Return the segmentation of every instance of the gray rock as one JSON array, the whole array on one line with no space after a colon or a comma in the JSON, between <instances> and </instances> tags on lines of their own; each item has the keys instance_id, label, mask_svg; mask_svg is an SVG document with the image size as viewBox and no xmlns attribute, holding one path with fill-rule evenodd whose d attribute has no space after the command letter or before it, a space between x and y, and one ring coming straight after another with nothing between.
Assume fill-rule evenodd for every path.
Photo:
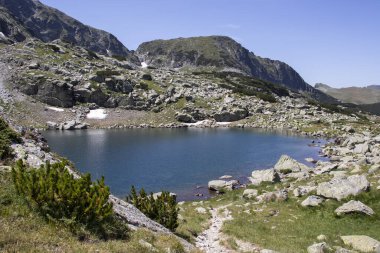
<instances>
[{"instance_id":1,"label":"gray rock","mask_svg":"<svg viewBox=\"0 0 380 253\"><path fill-rule=\"evenodd\" d=\"M57 129L59 125L55 122L49 121L47 122L46 123L46 124L48 128L49 129L53 129L53 130Z\"/></svg>"},{"instance_id":2,"label":"gray rock","mask_svg":"<svg viewBox=\"0 0 380 253\"><path fill-rule=\"evenodd\" d=\"M356 253L358 252L350 250L340 247L336 247L336 249L335 253Z\"/></svg>"},{"instance_id":3,"label":"gray rock","mask_svg":"<svg viewBox=\"0 0 380 253\"><path fill-rule=\"evenodd\" d=\"M162 195L162 192L155 192L157 193L153 193L153 198L156 199ZM169 195L171 196L175 196L176 198L177 194L170 192Z\"/></svg>"},{"instance_id":4,"label":"gray rock","mask_svg":"<svg viewBox=\"0 0 380 253\"><path fill-rule=\"evenodd\" d=\"M208 211L204 208L202 207L198 207L194 209L196 210L195 211L200 214L206 214L207 212Z\"/></svg>"},{"instance_id":5,"label":"gray rock","mask_svg":"<svg viewBox=\"0 0 380 253\"><path fill-rule=\"evenodd\" d=\"M313 195L309 196L300 204L305 207L311 207L309 206L314 207L319 206L320 204L324 202L324 198L318 196Z\"/></svg>"},{"instance_id":6,"label":"gray rock","mask_svg":"<svg viewBox=\"0 0 380 253\"><path fill-rule=\"evenodd\" d=\"M380 164L374 164L376 165L372 165L368 171L368 174L374 174L380 172Z\"/></svg>"},{"instance_id":7,"label":"gray rock","mask_svg":"<svg viewBox=\"0 0 380 253\"><path fill-rule=\"evenodd\" d=\"M232 190L240 183L236 180L232 180L228 181L222 180L213 180L208 182L208 187L210 190L219 191Z\"/></svg>"},{"instance_id":8,"label":"gray rock","mask_svg":"<svg viewBox=\"0 0 380 253\"><path fill-rule=\"evenodd\" d=\"M267 192L260 195L256 197L257 201L260 203L266 203L274 201L280 202L285 201L288 199L288 192L285 190L278 190L280 191L271 192Z\"/></svg>"},{"instance_id":9,"label":"gray rock","mask_svg":"<svg viewBox=\"0 0 380 253\"><path fill-rule=\"evenodd\" d=\"M280 180L280 178L277 172L273 169L268 169L266 170L257 170L253 171L251 176L249 179L254 185L258 185L263 182L279 182Z\"/></svg>"},{"instance_id":10,"label":"gray rock","mask_svg":"<svg viewBox=\"0 0 380 253\"><path fill-rule=\"evenodd\" d=\"M77 125L77 122L75 120L71 120L71 121L64 122L62 125L62 130L74 130L76 125Z\"/></svg>"},{"instance_id":11,"label":"gray rock","mask_svg":"<svg viewBox=\"0 0 380 253\"><path fill-rule=\"evenodd\" d=\"M341 236L341 238L345 245L351 246L353 249L358 250L362 252L369 252L380 253L380 242L368 236L362 235L352 235L350 236Z\"/></svg>"},{"instance_id":12,"label":"gray rock","mask_svg":"<svg viewBox=\"0 0 380 253\"><path fill-rule=\"evenodd\" d=\"M245 189L243 193L243 198L251 199L256 197L258 194L258 190L254 189Z\"/></svg>"},{"instance_id":13,"label":"gray rock","mask_svg":"<svg viewBox=\"0 0 380 253\"><path fill-rule=\"evenodd\" d=\"M362 192L368 190L370 185L367 179L364 175L354 175L347 178L335 178L328 182L320 183L317 188L317 195L321 195L327 198L333 198L339 200L339 201L351 195L355 196Z\"/></svg>"},{"instance_id":14,"label":"gray rock","mask_svg":"<svg viewBox=\"0 0 380 253\"><path fill-rule=\"evenodd\" d=\"M369 147L368 143L362 143L364 144L359 144L355 145L355 147L353 151L355 153L360 154L364 154L368 152L369 151Z\"/></svg>"},{"instance_id":15,"label":"gray rock","mask_svg":"<svg viewBox=\"0 0 380 253\"><path fill-rule=\"evenodd\" d=\"M352 200L348 202L337 208L335 211L336 214L339 215L350 213L360 213L368 215L373 215L374 213L374 211L369 207L362 203L363 202L357 201Z\"/></svg>"},{"instance_id":16,"label":"gray rock","mask_svg":"<svg viewBox=\"0 0 380 253\"><path fill-rule=\"evenodd\" d=\"M320 243L317 243L312 245L307 248L307 252L310 253L324 253L328 252L329 248L327 244L324 242Z\"/></svg>"},{"instance_id":17,"label":"gray rock","mask_svg":"<svg viewBox=\"0 0 380 253\"><path fill-rule=\"evenodd\" d=\"M296 188L293 191L293 195L296 197L300 197L308 194L316 189L316 186L300 186Z\"/></svg>"}]
</instances>

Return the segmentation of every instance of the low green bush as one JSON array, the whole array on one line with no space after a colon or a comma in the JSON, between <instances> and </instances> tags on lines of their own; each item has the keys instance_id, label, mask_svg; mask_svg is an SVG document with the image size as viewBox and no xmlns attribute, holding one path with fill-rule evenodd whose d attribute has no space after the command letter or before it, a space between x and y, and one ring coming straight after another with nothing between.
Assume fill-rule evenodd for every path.
<instances>
[{"instance_id":1,"label":"low green bush","mask_svg":"<svg viewBox=\"0 0 380 253\"><path fill-rule=\"evenodd\" d=\"M116 75L114 76L120 75L120 72L111 70L99 70L101 71L97 71L96 74L98 76L105 78L110 77Z\"/></svg>"},{"instance_id":2,"label":"low green bush","mask_svg":"<svg viewBox=\"0 0 380 253\"><path fill-rule=\"evenodd\" d=\"M65 163L56 163L52 165L48 163L38 169L28 169L22 161L17 161L15 166L12 169L12 177L17 193L25 198L29 204L49 220L56 221L62 221L74 228L84 226L104 237L122 237L126 232L125 228L120 229L115 226L117 221L114 219L112 205L108 200L110 193L109 187L105 185L104 178L92 183L90 174L86 174L79 178L75 178L65 167Z\"/></svg>"},{"instance_id":3,"label":"low green bush","mask_svg":"<svg viewBox=\"0 0 380 253\"><path fill-rule=\"evenodd\" d=\"M128 59L124 56L120 55L112 55L112 59L113 58L119 61L125 61Z\"/></svg>"},{"instance_id":4,"label":"low green bush","mask_svg":"<svg viewBox=\"0 0 380 253\"><path fill-rule=\"evenodd\" d=\"M90 50L86 50L88 54L88 58L92 60L93 59L99 59L99 57L94 51Z\"/></svg>"},{"instance_id":5,"label":"low green bush","mask_svg":"<svg viewBox=\"0 0 380 253\"><path fill-rule=\"evenodd\" d=\"M21 142L21 138L19 134L12 130L4 119L0 118L0 160L6 159L12 155L12 151L10 145L14 142L18 143Z\"/></svg>"},{"instance_id":6,"label":"low green bush","mask_svg":"<svg viewBox=\"0 0 380 253\"><path fill-rule=\"evenodd\" d=\"M178 215L178 211L176 199L176 196L172 196L169 192L162 192L160 196L153 197L153 193L150 193L150 195L147 195L144 189L141 189L139 193L137 193L134 186L132 186L130 195L126 198L128 202L132 204L136 207L143 213L150 218L164 226L169 229L173 231L178 227L178 223L177 219Z\"/></svg>"}]
</instances>

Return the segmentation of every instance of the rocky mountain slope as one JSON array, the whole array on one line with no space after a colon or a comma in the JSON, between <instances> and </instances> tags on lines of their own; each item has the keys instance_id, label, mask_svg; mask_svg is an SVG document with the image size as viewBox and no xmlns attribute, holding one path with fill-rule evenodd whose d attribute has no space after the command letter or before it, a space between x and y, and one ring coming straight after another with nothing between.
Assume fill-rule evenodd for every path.
<instances>
[{"instance_id":1,"label":"rocky mountain slope","mask_svg":"<svg viewBox=\"0 0 380 253\"><path fill-rule=\"evenodd\" d=\"M19 42L24 40L29 37L37 38L45 42L50 42L59 39L85 48L103 54L116 55L128 57L133 62L138 63L137 59L116 37L109 33L83 24L60 11L47 6L36 0L0 0L0 30L1 34L0 39Z\"/></svg>"},{"instance_id":2,"label":"rocky mountain slope","mask_svg":"<svg viewBox=\"0 0 380 253\"><path fill-rule=\"evenodd\" d=\"M182 38L167 40L158 40L142 43L136 51L138 57L147 64L156 67L167 67L171 68L192 67L214 67L224 70L233 70L264 80L275 83L284 85L291 89L308 93L314 97L325 102L335 102L333 99L316 90L311 86L307 84L297 72L287 64L283 62L257 56L229 37L221 36L209 36L205 37L200 37Z\"/></svg>"},{"instance_id":3,"label":"rocky mountain slope","mask_svg":"<svg viewBox=\"0 0 380 253\"><path fill-rule=\"evenodd\" d=\"M365 87L357 87L335 88L331 87L325 84L319 83L315 85L315 88L345 103L351 103L360 105L361 104L369 104L380 103L380 86L376 85L373 85Z\"/></svg>"}]
</instances>

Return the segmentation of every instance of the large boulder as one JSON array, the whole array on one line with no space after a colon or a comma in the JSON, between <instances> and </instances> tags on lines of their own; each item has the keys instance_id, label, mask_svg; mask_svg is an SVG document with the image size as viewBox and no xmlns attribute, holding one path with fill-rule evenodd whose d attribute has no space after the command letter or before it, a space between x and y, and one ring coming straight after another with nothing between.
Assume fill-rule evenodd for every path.
<instances>
[{"instance_id":1,"label":"large boulder","mask_svg":"<svg viewBox=\"0 0 380 253\"><path fill-rule=\"evenodd\" d=\"M347 178L335 178L328 182L320 183L317 188L317 195L323 196L327 198L333 198L339 201L351 195L355 196L364 191L368 190L370 185L367 179L364 175L354 175Z\"/></svg>"},{"instance_id":2,"label":"large boulder","mask_svg":"<svg viewBox=\"0 0 380 253\"><path fill-rule=\"evenodd\" d=\"M355 147L353 151L355 153L360 154L364 154L368 152L369 151L369 147L368 143L361 143L363 144L359 144L355 145Z\"/></svg>"},{"instance_id":3,"label":"large boulder","mask_svg":"<svg viewBox=\"0 0 380 253\"><path fill-rule=\"evenodd\" d=\"M263 182L279 182L280 180L280 178L277 172L273 169L268 169L266 170L257 170L253 171L251 177L248 179L253 183L251 184L257 185L261 184Z\"/></svg>"},{"instance_id":4,"label":"large boulder","mask_svg":"<svg viewBox=\"0 0 380 253\"><path fill-rule=\"evenodd\" d=\"M292 172L309 171L310 169L309 167L305 165L286 155L282 155L274 167L275 170L279 172L286 172L290 171Z\"/></svg>"},{"instance_id":5,"label":"large boulder","mask_svg":"<svg viewBox=\"0 0 380 253\"><path fill-rule=\"evenodd\" d=\"M341 236L341 238L345 245L351 246L353 249L358 250L361 252L370 252L379 253L380 251L380 242L368 236L362 235L353 235L349 236Z\"/></svg>"},{"instance_id":6,"label":"large boulder","mask_svg":"<svg viewBox=\"0 0 380 253\"><path fill-rule=\"evenodd\" d=\"M337 208L335 211L336 214L339 215L350 213L360 213L368 215L373 215L374 213L374 211L369 207L362 203L363 202L357 201L352 200L348 202Z\"/></svg>"}]
</instances>

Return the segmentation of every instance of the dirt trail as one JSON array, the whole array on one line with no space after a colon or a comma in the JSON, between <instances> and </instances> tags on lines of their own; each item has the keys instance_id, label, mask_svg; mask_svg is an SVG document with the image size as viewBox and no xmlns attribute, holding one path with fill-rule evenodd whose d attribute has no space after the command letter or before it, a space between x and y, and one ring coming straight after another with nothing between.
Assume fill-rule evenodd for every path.
<instances>
[{"instance_id":1,"label":"dirt trail","mask_svg":"<svg viewBox=\"0 0 380 253\"><path fill-rule=\"evenodd\" d=\"M210 221L211 222L210 227L199 235L196 239L196 247L202 250L206 253L231 253L236 252L227 248L221 244L221 240L223 237L221 230L224 221L231 220L233 219L231 215L226 206L223 206L210 210L212 217Z\"/></svg>"}]
</instances>

